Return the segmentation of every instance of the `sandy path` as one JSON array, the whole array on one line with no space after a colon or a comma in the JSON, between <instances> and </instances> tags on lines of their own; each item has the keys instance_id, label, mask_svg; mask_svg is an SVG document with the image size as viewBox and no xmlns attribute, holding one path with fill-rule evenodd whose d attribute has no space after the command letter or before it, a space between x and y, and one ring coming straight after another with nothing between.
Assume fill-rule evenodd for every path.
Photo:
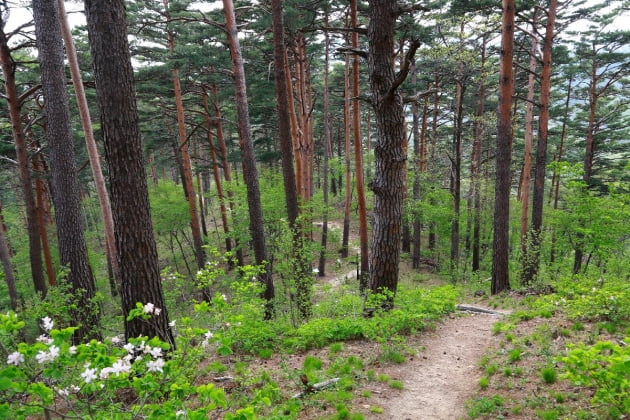
<instances>
[{"instance_id":1,"label":"sandy path","mask_svg":"<svg viewBox=\"0 0 630 420\"><path fill-rule=\"evenodd\" d=\"M411 344L418 350L417 356L402 365L388 366L384 371L392 378L404 382L404 389L400 391L394 390L384 384L366 401L369 405L382 407L385 411L381 414L368 416L375 419L412 420L454 420L466 417L465 403L477 387L481 374L478 364L486 349L499 339L491 334L492 325L499 319L498 315L465 313L449 317L439 324L434 332L425 334Z\"/></svg>"}]
</instances>

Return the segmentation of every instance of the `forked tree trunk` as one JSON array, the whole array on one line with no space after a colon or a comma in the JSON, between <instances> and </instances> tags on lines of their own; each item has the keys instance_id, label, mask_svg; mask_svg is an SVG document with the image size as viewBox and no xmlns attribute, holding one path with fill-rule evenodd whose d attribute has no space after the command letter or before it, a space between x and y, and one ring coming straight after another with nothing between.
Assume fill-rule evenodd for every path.
<instances>
[{"instance_id":1,"label":"forked tree trunk","mask_svg":"<svg viewBox=\"0 0 630 420\"><path fill-rule=\"evenodd\" d=\"M499 94L498 117L496 141L496 175L494 212L493 261L491 285L491 293L495 294L510 289L509 278L509 209L511 178L510 170L512 138L511 117L512 99L514 88L513 56L514 34L515 0L503 0L500 70L499 81Z\"/></svg>"},{"instance_id":2,"label":"forked tree trunk","mask_svg":"<svg viewBox=\"0 0 630 420\"><path fill-rule=\"evenodd\" d=\"M368 69L372 102L376 124L377 140L374 148L375 154L375 174L370 186L374 193L374 216L370 255L370 288L373 293L386 293L381 307L391 310L398 283L403 197L403 179L406 157L404 153L404 118L402 98L398 90L408 74L410 63L420 42L413 42L406 55L403 65L398 73L394 72L393 54L396 19L401 12L397 3L386 0L370 0L370 20L368 26Z\"/></svg>"},{"instance_id":3,"label":"forked tree trunk","mask_svg":"<svg viewBox=\"0 0 630 420\"><path fill-rule=\"evenodd\" d=\"M226 21L226 30L230 52L235 86L236 106L240 144L242 156L243 175L246 184L251 236L256 263L264 269L258 276L264 288L262 295L266 302L265 318L270 319L273 315L273 302L275 295L272 273L267 253L258 175L255 158L248 107L247 92L243 62L232 0L223 0L223 4Z\"/></svg>"},{"instance_id":4,"label":"forked tree trunk","mask_svg":"<svg viewBox=\"0 0 630 420\"><path fill-rule=\"evenodd\" d=\"M21 101L16 89L14 64L8 44L8 40L4 31L4 18L0 16L0 63L4 77L5 92L11 123L12 133L16 150L16 158L18 163L20 184L24 198L26 213L27 229L29 241L29 251L31 271L35 291L43 297L46 295L47 289L43 269L39 231L39 225L35 200L32 189L27 146L20 115Z\"/></svg>"}]
</instances>

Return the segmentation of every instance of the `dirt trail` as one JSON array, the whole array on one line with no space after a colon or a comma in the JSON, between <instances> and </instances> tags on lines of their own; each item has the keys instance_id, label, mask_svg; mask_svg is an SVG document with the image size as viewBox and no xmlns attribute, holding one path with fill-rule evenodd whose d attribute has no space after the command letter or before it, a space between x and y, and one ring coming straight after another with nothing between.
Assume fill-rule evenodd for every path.
<instances>
[{"instance_id":1,"label":"dirt trail","mask_svg":"<svg viewBox=\"0 0 630 420\"><path fill-rule=\"evenodd\" d=\"M384 409L383 413L368 416L374 419L411 420L455 420L466 417L465 403L477 387L481 374L477 364L487 348L499 339L491 334L492 325L501 317L495 315L474 313L455 314L439 324L434 332L423 334L411 343L419 353L404 364L388 367L384 370L390 377L403 382L405 388L400 391L391 388L385 384L375 389L371 397L365 402L366 406L378 406Z\"/></svg>"}]
</instances>

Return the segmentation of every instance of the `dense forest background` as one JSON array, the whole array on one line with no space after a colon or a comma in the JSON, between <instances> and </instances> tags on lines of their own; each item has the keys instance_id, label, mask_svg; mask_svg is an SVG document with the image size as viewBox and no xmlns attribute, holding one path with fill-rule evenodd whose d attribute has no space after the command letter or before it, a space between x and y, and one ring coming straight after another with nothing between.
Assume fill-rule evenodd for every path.
<instances>
[{"instance_id":1,"label":"dense forest background","mask_svg":"<svg viewBox=\"0 0 630 420\"><path fill-rule=\"evenodd\" d=\"M630 16L628 1L503 1L438 1L429 3L292 1L224 2L85 0L85 12L71 12L72 33L61 1L39 0L27 6L7 1L1 4L0 60L3 72L0 144L0 310L14 310L31 328L23 339L32 341L40 332L36 320L52 314L61 325L71 326L74 343L102 338L105 331L124 332L125 339L156 336L174 349L176 342L169 316L184 314L190 305L217 305L232 292L261 298L244 312L255 319L287 319L296 327L313 317L318 279L346 267L357 272L356 290L365 316L394 308L401 271L435 270L456 284L471 284L481 293L495 294L508 290L553 290L561 279L605 278L629 279L630 197L630 33L622 25Z\"/></svg>"}]
</instances>

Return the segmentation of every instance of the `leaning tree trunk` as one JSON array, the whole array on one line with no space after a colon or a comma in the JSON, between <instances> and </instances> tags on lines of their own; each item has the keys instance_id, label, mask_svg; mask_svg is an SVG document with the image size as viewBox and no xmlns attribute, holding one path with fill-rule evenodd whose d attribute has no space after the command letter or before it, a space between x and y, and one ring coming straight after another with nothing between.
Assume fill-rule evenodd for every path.
<instances>
[{"instance_id":1,"label":"leaning tree trunk","mask_svg":"<svg viewBox=\"0 0 630 420\"><path fill-rule=\"evenodd\" d=\"M100 207L101 215L103 219L107 258L110 265L112 274L111 291L113 295L117 296L120 282L118 260L115 244L114 225L109 196L101 166L101 160L94 135L88 104L84 88L76 51L66 13L64 0L57 0L59 12L59 18L67 57L81 121L84 134L93 177Z\"/></svg>"},{"instance_id":2,"label":"leaning tree trunk","mask_svg":"<svg viewBox=\"0 0 630 420\"><path fill-rule=\"evenodd\" d=\"M510 171L512 138L511 115L512 98L514 90L513 58L514 34L515 0L503 0L500 73L499 80L500 85L496 142L496 173L494 215L493 260L491 287L491 293L496 294L509 289L509 208L511 181Z\"/></svg>"},{"instance_id":3,"label":"leaning tree trunk","mask_svg":"<svg viewBox=\"0 0 630 420\"><path fill-rule=\"evenodd\" d=\"M5 93L7 100L13 137L15 142L16 154L19 171L19 177L26 210L27 229L29 242L29 251L31 271L35 291L43 297L46 295L47 289L44 277L39 232L39 225L35 200L32 189L28 155L26 141L22 125L20 112L21 102L17 92L15 78L15 64L11 56L7 38L4 32L4 18L0 16L0 63L4 77Z\"/></svg>"},{"instance_id":4,"label":"leaning tree trunk","mask_svg":"<svg viewBox=\"0 0 630 420\"><path fill-rule=\"evenodd\" d=\"M370 21L368 25L368 68L372 103L375 117L377 138L374 146L375 160L375 173L370 185L374 195L374 214L370 256L370 288L373 293L386 293L382 307L391 310L398 283L404 181L404 173L406 157L404 153L404 122L403 101L398 89L408 74L410 63L420 42L413 42L406 55L403 65L398 74L394 73L394 35L397 15L401 12L397 3L386 0L370 0Z\"/></svg>"},{"instance_id":5,"label":"leaning tree trunk","mask_svg":"<svg viewBox=\"0 0 630 420\"><path fill-rule=\"evenodd\" d=\"M174 347L175 343L164 301L156 246L151 219L141 137L139 127L132 66L127 34L127 28L124 2L120 0L85 0L85 8L98 102L100 108L105 150L110 177L111 200L119 262L121 282L121 296L126 339L140 336L157 337ZM138 318L126 319L130 311L136 307L136 303L146 304L151 303L163 311L147 319Z\"/></svg>"},{"instance_id":6,"label":"leaning tree trunk","mask_svg":"<svg viewBox=\"0 0 630 420\"><path fill-rule=\"evenodd\" d=\"M273 301L275 294L271 269L267 255L260 192L249 115L245 76L242 57L235 18L232 0L223 0L224 12L226 20L226 28L232 63L232 67L235 85L236 106L243 171L246 187L250 221L250 229L256 263L264 268L259 275L259 279L264 287L262 296L266 301L265 318L270 319L273 315Z\"/></svg>"}]
</instances>

